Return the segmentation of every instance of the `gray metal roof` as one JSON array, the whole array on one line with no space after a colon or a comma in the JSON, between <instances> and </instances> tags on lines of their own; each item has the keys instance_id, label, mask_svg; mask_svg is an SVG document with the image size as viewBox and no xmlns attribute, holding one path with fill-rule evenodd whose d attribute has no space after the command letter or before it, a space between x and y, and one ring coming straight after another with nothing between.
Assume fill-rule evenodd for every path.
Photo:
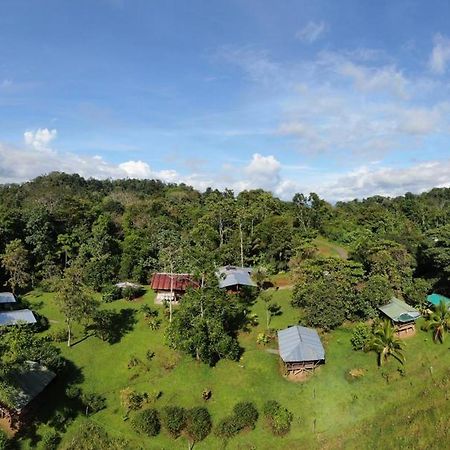
<instances>
[{"instance_id":1,"label":"gray metal roof","mask_svg":"<svg viewBox=\"0 0 450 450\"><path fill-rule=\"evenodd\" d=\"M0 292L0 304L16 303L16 300L14 296L11 292Z\"/></svg>"},{"instance_id":2,"label":"gray metal roof","mask_svg":"<svg viewBox=\"0 0 450 450\"><path fill-rule=\"evenodd\" d=\"M419 311L401 300L393 297L389 303L378 308L394 322L400 322L404 323L413 321L419 318L421 315Z\"/></svg>"},{"instance_id":3,"label":"gray metal roof","mask_svg":"<svg viewBox=\"0 0 450 450\"><path fill-rule=\"evenodd\" d=\"M16 396L12 400L14 409L19 411L25 407L29 403L42 392L51 381L56 377L55 373L35 362L27 361L21 371L14 376L17 392Z\"/></svg>"},{"instance_id":4,"label":"gray metal roof","mask_svg":"<svg viewBox=\"0 0 450 450\"><path fill-rule=\"evenodd\" d=\"M136 289L142 287L138 284L126 281L124 282L120 282L115 284L116 287L121 288L131 288Z\"/></svg>"},{"instance_id":5,"label":"gray metal roof","mask_svg":"<svg viewBox=\"0 0 450 450\"><path fill-rule=\"evenodd\" d=\"M319 336L316 330L300 326L295 326L282 330L278 331L278 342L280 355L284 362L293 362L312 361L325 360L325 352Z\"/></svg>"},{"instance_id":6,"label":"gray metal roof","mask_svg":"<svg viewBox=\"0 0 450 450\"><path fill-rule=\"evenodd\" d=\"M21 323L36 323L36 320L31 310L27 309L12 311L4 311L0 312L0 326L15 325Z\"/></svg>"},{"instance_id":7,"label":"gray metal roof","mask_svg":"<svg viewBox=\"0 0 450 450\"><path fill-rule=\"evenodd\" d=\"M219 287L224 288L238 285L249 286L256 286L256 284L251 278L252 268L239 267L233 266L226 266L218 269L216 274L219 280Z\"/></svg>"}]
</instances>

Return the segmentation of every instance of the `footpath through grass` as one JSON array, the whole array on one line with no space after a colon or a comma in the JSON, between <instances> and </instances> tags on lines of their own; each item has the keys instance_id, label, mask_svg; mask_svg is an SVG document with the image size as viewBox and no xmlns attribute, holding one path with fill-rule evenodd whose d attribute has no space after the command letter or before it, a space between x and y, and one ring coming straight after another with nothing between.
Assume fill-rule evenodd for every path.
<instances>
[{"instance_id":1,"label":"footpath through grass","mask_svg":"<svg viewBox=\"0 0 450 450\"><path fill-rule=\"evenodd\" d=\"M237 449L400 448L405 443L411 448L444 448L449 428L450 408L448 398L450 374L448 344L438 345L433 343L429 334L422 331L406 341L406 364L400 371L397 363L390 361L384 369L377 368L375 354L352 351L350 343L351 329L341 328L323 337L327 361L306 382L296 383L286 381L280 374L278 356L256 344L257 334L265 330L264 302L257 301L251 310L259 316L260 324L249 332L240 334L240 342L245 351L240 362L222 361L212 368L168 348L164 341L165 322L158 331L152 331L144 321L139 309L144 304L154 305L153 293L149 290L143 298L130 303L122 300L104 306L116 310L131 309L136 321L118 343L111 345L92 336L69 349L64 343L57 344L65 355L81 372L81 387L86 392L95 392L106 396L107 408L91 417L112 435L126 437L136 448L155 449L186 449L187 443L183 436L174 441L163 432L155 438L144 438L131 430L130 421L123 421L124 411L120 404L120 391L127 387L150 393L162 392L160 399L156 400L154 406L177 405L188 407L204 405L211 411L214 423L230 413L234 404L239 401L253 401L260 411L265 401L271 399L278 401L294 413L294 420L290 434L282 438L272 436L260 418L255 430L243 433L229 441L226 448ZM48 317L51 323L50 330L63 327L64 323L54 304L53 295L34 292L26 297L38 312ZM282 315L273 318L270 326L277 329L298 323L299 311L289 305L290 290L273 291L274 298L282 307ZM211 434L205 441L195 445L199 449L224 449L224 442ZM85 418L80 415L68 427L63 440L68 439ZM21 449L37 448L29 438L20 442ZM212 398L206 402L201 399L204 388L212 390ZM131 358L137 358L145 364L129 369ZM364 375L356 380L348 373L356 368ZM146 353L150 350L156 354L150 362L146 358ZM274 342L268 347L277 347Z\"/></svg>"}]
</instances>

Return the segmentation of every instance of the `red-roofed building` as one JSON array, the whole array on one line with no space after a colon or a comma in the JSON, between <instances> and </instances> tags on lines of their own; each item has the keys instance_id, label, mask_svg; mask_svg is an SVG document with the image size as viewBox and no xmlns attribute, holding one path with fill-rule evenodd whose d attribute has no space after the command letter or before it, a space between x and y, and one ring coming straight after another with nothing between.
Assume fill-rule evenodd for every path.
<instances>
[{"instance_id":1,"label":"red-roofed building","mask_svg":"<svg viewBox=\"0 0 450 450\"><path fill-rule=\"evenodd\" d=\"M196 288L200 286L193 278L191 274L180 274L160 273L156 273L152 275L151 288L157 293L156 300L157 303L162 303L169 300L176 301L185 293L188 288Z\"/></svg>"}]
</instances>

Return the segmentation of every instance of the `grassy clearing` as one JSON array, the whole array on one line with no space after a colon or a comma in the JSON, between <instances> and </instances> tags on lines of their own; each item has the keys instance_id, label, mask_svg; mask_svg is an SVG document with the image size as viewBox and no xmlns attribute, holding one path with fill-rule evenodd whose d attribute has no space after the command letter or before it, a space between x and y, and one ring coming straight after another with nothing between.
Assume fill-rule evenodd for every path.
<instances>
[{"instance_id":1,"label":"grassy clearing","mask_svg":"<svg viewBox=\"0 0 450 450\"><path fill-rule=\"evenodd\" d=\"M237 401L254 401L260 411L265 400L276 399L295 414L290 434L282 438L272 436L260 418L255 430L243 433L230 441L226 447L230 449L355 448L400 448L407 438L411 448L439 448L440 443L444 444L449 429L450 402L446 401L449 393L448 344L438 346L432 342L430 335L420 331L413 337L407 340L405 374L399 372L397 363L390 361L384 369L377 369L375 355L352 351L350 344L351 328L342 328L323 337L327 355L327 364L319 368L310 379L302 383L287 382L280 374L278 357L256 344L256 335L265 329L264 303L258 301L251 309L260 317L260 325L239 337L245 352L240 362L221 361L216 367L211 368L170 350L164 343L164 326L158 331L150 330L137 310L144 302L153 306L153 295L150 291L136 302L118 301L105 306L118 310L125 308L136 310L136 322L132 331L125 335L119 343L110 345L92 336L69 349L63 343L59 344L65 356L79 366L83 378L82 387L86 392L97 392L106 396L107 408L91 417L114 435L126 437L137 448L186 449L186 440L182 437L175 441L162 432L157 438L142 438L131 429L129 421L123 421L124 411L120 405L119 394L121 389L132 386L137 390L150 392L162 391L163 395L156 402L156 407L172 404L188 407L204 404L201 394L205 387L212 390L212 398L206 403L215 423L230 412ZM274 299L282 306L283 314L272 319L271 327L280 328L297 323L299 312L289 305L290 290L274 290ZM63 327L63 321L55 307L52 294L33 292L26 298L51 320L51 328ZM155 352L155 358L146 364L147 369L127 368L130 357L135 356L144 362L147 349ZM226 446L212 434L203 442L195 446L199 449L220 449ZM80 415L69 427L63 439L68 439L84 419ZM36 448L31 439L23 439L20 448ZM348 373L355 369L364 376L354 379Z\"/></svg>"},{"instance_id":2,"label":"grassy clearing","mask_svg":"<svg viewBox=\"0 0 450 450\"><path fill-rule=\"evenodd\" d=\"M318 248L319 253L321 256L328 257L332 256L339 257L344 259L348 259L348 250L341 245L334 242L330 241L323 237L317 237L314 241Z\"/></svg>"}]
</instances>

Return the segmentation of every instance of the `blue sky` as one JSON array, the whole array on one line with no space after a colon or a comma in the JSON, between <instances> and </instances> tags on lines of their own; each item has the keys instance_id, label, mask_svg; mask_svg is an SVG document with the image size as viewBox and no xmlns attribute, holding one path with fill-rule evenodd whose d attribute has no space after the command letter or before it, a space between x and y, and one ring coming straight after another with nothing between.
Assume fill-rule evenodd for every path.
<instances>
[{"instance_id":1,"label":"blue sky","mask_svg":"<svg viewBox=\"0 0 450 450\"><path fill-rule=\"evenodd\" d=\"M331 201L378 194L397 195L408 191L419 192L435 186L450 186L450 2L442 1L233 1L44 0L40 1L3 0L0 4L0 182L20 182L55 169L101 178L139 177L189 183L200 189L210 186L239 190L262 187L288 200L294 192L317 192Z\"/></svg>"}]
</instances>

